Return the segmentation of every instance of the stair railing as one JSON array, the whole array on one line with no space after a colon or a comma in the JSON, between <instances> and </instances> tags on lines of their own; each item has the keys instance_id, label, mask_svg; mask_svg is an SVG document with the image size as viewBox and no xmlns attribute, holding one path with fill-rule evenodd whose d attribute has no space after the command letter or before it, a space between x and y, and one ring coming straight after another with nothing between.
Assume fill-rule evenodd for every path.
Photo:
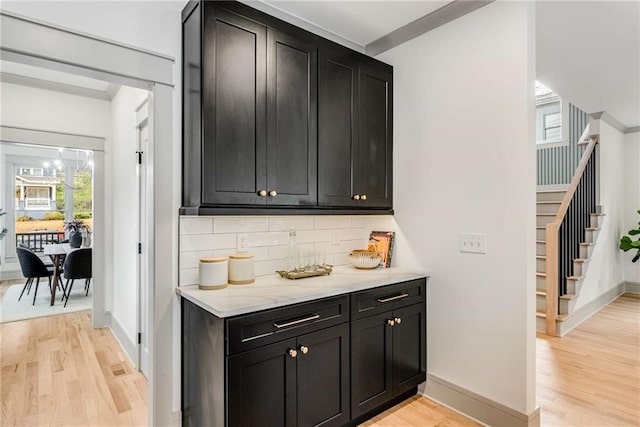
<instances>
[{"instance_id":1,"label":"stair railing","mask_svg":"<svg viewBox=\"0 0 640 427\"><path fill-rule=\"evenodd\" d=\"M578 141L589 141L568 189L565 194L554 220L546 226L546 325L547 335L557 336L556 322L559 314L558 309L560 297L567 294L567 277L573 274L573 260L579 257L580 243L585 241L585 230L590 224L591 213L595 213L597 190L597 155L596 146L599 140L599 135L589 135L588 124Z\"/></svg>"}]
</instances>

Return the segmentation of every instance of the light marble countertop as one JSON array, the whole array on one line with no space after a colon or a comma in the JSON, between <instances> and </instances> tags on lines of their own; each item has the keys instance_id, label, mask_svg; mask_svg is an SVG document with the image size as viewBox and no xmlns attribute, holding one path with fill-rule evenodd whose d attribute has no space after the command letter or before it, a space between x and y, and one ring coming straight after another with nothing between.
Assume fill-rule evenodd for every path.
<instances>
[{"instance_id":1,"label":"light marble countertop","mask_svg":"<svg viewBox=\"0 0 640 427\"><path fill-rule=\"evenodd\" d=\"M418 272L394 267L369 270L359 270L349 266L335 268L330 275L294 280L285 279L275 274L266 276L256 277L255 283L247 285L229 285L226 289L216 290L200 290L197 285L184 286L176 288L176 293L215 315L222 318L324 298L430 276L425 272Z\"/></svg>"}]
</instances>

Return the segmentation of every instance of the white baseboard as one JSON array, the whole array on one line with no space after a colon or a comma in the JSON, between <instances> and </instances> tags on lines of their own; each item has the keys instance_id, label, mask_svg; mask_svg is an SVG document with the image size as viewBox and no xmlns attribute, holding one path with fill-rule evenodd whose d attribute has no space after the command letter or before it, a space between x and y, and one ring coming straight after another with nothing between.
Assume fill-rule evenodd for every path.
<instances>
[{"instance_id":1,"label":"white baseboard","mask_svg":"<svg viewBox=\"0 0 640 427\"><path fill-rule=\"evenodd\" d=\"M499 427L538 427L540 423L540 411L537 407L531 414L525 414L505 406L490 399L456 385L429 373L424 391L424 396L468 417L484 425Z\"/></svg>"},{"instance_id":2,"label":"white baseboard","mask_svg":"<svg viewBox=\"0 0 640 427\"><path fill-rule=\"evenodd\" d=\"M134 368L138 369L137 368L135 361L137 359L136 355L137 351L137 345L133 341L129 339L126 333L122 327L118 322L114 316L110 316L110 328L113 334L120 345L129 359Z\"/></svg>"},{"instance_id":3,"label":"white baseboard","mask_svg":"<svg viewBox=\"0 0 640 427\"><path fill-rule=\"evenodd\" d=\"M596 313L616 299L624 293L625 293L626 283L622 282L615 287L602 294L590 302L574 311L565 321L557 323L558 334L560 337L564 336L573 329L581 324Z\"/></svg>"},{"instance_id":4,"label":"white baseboard","mask_svg":"<svg viewBox=\"0 0 640 427\"><path fill-rule=\"evenodd\" d=\"M625 292L627 293L640 294L640 283L627 281L626 283L625 281Z\"/></svg>"}]
</instances>

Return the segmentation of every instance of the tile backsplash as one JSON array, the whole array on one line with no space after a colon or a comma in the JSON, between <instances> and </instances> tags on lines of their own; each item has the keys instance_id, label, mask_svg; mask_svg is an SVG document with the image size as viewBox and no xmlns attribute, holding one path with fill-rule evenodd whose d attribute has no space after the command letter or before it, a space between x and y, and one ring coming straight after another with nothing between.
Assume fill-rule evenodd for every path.
<instances>
[{"instance_id":1,"label":"tile backsplash","mask_svg":"<svg viewBox=\"0 0 640 427\"><path fill-rule=\"evenodd\" d=\"M200 216L180 216L180 244L179 265L180 271L179 282L181 286L198 283L198 268L199 258L228 255L237 252L238 233L247 234L248 252L255 254L255 266L256 276L267 275L286 268L286 259L289 240L289 231L293 226L296 231L298 245L302 248L322 249L326 251L327 263L337 266L349 264L348 254L351 250L366 247L369 235L372 230L396 231L397 227L394 216L374 216L284 216L262 217Z\"/></svg>"}]
</instances>

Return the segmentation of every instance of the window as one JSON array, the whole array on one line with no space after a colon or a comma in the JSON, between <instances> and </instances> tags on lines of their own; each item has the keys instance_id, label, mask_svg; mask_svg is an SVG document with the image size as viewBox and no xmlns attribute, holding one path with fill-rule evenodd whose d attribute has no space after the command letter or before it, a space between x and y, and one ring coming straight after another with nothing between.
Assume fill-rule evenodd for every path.
<instances>
[{"instance_id":1,"label":"window","mask_svg":"<svg viewBox=\"0 0 640 427\"><path fill-rule=\"evenodd\" d=\"M563 126L564 121L563 114L563 103L561 98L552 91L540 83L536 81L536 140L538 144L553 143L557 143L564 142L563 133L564 135Z\"/></svg>"}]
</instances>

